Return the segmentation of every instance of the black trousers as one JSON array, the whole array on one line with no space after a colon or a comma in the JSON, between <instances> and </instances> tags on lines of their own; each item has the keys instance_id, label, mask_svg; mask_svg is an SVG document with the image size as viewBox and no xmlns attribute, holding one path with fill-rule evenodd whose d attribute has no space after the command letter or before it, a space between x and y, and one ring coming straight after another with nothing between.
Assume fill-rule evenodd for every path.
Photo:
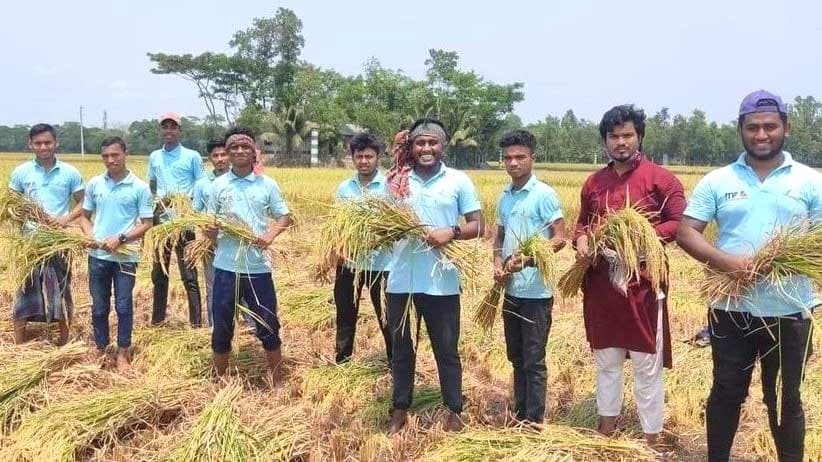
<instances>
[{"instance_id":1,"label":"black trousers","mask_svg":"<svg viewBox=\"0 0 822 462\"><path fill-rule=\"evenodd\" d=\"M392 357L390 336L387 323L383 322L382 311L382 288L389 273L378 271L362 271L357 280L355 271L344 266L337 267L334 288L334 298L336 309L336 330L335 357L337 364L346 361L352 356L357 322L362 291L364 286L368 287L371 301L385 342L387 357L390 363Z\"/></svg>"},{"instance_id":2,"label":"black trousers","mask_svg":"<svg viewBox=\"0 0 822 462\"><path fill-rule=\"evenodd\" d=\"M741 406L747 397L754 363L758 357L760 363L762 387L770 426L780 462L804 461L805 418L800 395L800 389L805 364L811 353L811 321L798 314L787 317L756 317L746 313L713 310L709 315L713 366L713 383L706 408L708 456L710 462L728 461L739 421ZM781 374L781 414L777 403L777 384Z\"/></svg>"},{"instance_id":3,"label":"black trousers","mask_svg":"<svg viewBox=\"0 0 822 462\"><path fill-rule=\"evenodd\" d=\"M553 298L541 299L530 299L505 296L502 315L504 326L507 356L513 367L514 409L517 419L538 423L544 422L547 380L547 369L545 361L545 351L552 320L551 311L553 304Z\"/></svg>"},{"instance_id":4,"label":"black trousers","mask_svg":"<svg viewBox=\"0 0 822 462\"><path fill-rule=\"evenodd\" d=\"M195 239L194 231L186 231L178 244L174 248L180 273L187 295L190 322L193 327L199 327L202 323L202 313L200 291L197 272L196 268L188 268L184 260L184 248L187 243ZM151 275L153 286L153 297L152 324L161 324L166 318L167 312L168 290L169 281L168 276L163 270L164 265L168 269L172 248L168 246L155 255ZM158 222L155 217L155 224Z\"/></svg>"},{"instance_id":5,"label":"black trousers","mask_svg":"<svg viewBox=\"0 0 822 462\"><path fill-rule=\"evenodd\" d=\"M412 337L411 324L411 317L415 312L417 323L424 320L436 362L444 405L453 412L458 413L462 412L462 369L458 349L460 326L460 295L436 296L418 293L412 294L396 294L388 293L387 297L388 301L388 325L391 333L393 349L391 368L393 384L392 404L394 409L409 409L412 403L415 372L416 353ZM409 297L413 302L413 309L409 301Z\"/></svg>"}]
</instances>

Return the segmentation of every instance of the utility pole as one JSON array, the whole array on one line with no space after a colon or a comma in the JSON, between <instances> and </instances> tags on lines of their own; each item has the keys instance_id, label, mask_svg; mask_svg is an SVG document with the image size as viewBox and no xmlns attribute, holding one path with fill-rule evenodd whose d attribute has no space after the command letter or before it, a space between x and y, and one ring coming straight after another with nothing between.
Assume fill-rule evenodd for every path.
<instances>
[{"instance_id":1,"label":"utility pole","mask_svg":"<svg viewBox=\"0 0 822 462\"><path fill-rule=\"evenodd\" d=\"M84 144L83 120L83 107L81 104L80 109L79 115L80 133L80 140L81 154L84 158L85 153Z\"/></svg>"},{"instance_id":2,"label":"utility pole","mask_svg":"<svg viewBox=\"0 0 822 462\"><path fill-rule=\"evenodd\" d=\"M103 112L103 129L105 132L108 128L107 123L107 112L105 109Z\"/></svg>"}]
</instances>

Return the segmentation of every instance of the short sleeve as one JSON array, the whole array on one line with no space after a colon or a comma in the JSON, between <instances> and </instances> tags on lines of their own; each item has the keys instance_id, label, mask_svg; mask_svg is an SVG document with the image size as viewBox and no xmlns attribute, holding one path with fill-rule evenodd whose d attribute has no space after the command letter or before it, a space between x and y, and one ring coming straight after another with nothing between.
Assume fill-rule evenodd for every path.
<instances>
[{"instance_id":1,"label":"short sleeve","mask_svg":"<svg viewBox=\"0 0 822 462\"><path fill-rule=\"evenodd\" d=\"M504 196L504 192L503 195L502 195L498 198L495 210L495 217L496 225L499 226L504 226L504 224L502 218L502 204Z\"/></svg>"},{"instance_id":2,"label":"short sleeve","mask_svg":"<svg viewBox=\"0 0 822 462\"><path fill-rule=\"evenodd\" d=\"M148 171L147 176L149 181L157 181L157 173L155 164L155 160L156 156L153 152L149 157L148 167Z\"/></svg>"},{"instance_id":3,"label":"short sleeve","mask_svg":"<svg viewBox=\"0 0 822 462\"><path fill-rule=\"evenodd\" d=\"M809 187L810 196L809 205L809 218L813 224L822 224L822 174L814 174L813 178Z\"/></svg>"},{"instance_id":4,"label":"short sleeve","mask_svg":"<svg viewBox=\"0 0 822 462\"><path fill-rule=\"evenodd\" d=\"M153 218L152 195L148 186L143 184L139 191L138 199L139 213L140 218Z\"/></svg>"},{"instance_id":5,"label":"short sleeve","mask_svg":"<svg viewBox=\"0 0 822 462\"><path fill-rule=\"evenodd\" d=\"M202 182L198 181L195 185L193 189L193 207L195 211L200 212L205 211L206 207L205 199L203 194L204 186Z\"/></svg>"},{"instance_id":6,"label":"short sleeve","mask_svg":"<svg viewBox=\"0 0 822 462\"><path fill-rule=\"evenodd\" d=\"M88 187L84 196L82 208L87 211L92 212L95 210L94 196L93 191L94 191L95 183L93 182L89 182Z\"/></svg>"},{"instance_id":7,"label":"short sleeve","mask_svg":"<svg viewBox=\"0 0 822 462\"><path fill-rule=\"evenodd\" d=\"M467 176L463 176L459 182L458 201L459 214L464 215L481 210L482 207L475 187Z\"/></svg>"},{"instance_id":8,"label":"short sleeve","mask_svg":"<svg viewBox=\"0 0 822 462\"><path fill-rule=\"evenodd\" d=\"M700 180L693 191L689 202L684 213L685 216L707 223L713 221L717 213L717 202L710 174Z\"/></svg>"},{"instance_id":9,"label":"short sleeve","mask_svg":"<svg viewBox=\"0 0 822 462\"><path fill-rule=\"evenodd\" d=\"M19 169L15 169L12 173L9 184L9 188L14 191L19 193L23 193L24 189L22 184L21 175Z\"/></svg>"},{"instance_id":10,"label":"short sleeve","mask_svg":"<svg viewBox=\"0 0 822 462\"><path fill-rule=\"evenodd\" d=\"M278 184L272 179L270 184L268 198L269 196L268 207L269 211L272 216L277 217L288 215L290 212L284 199L280 191Z\"/></svg>"},{"instance_id":11,"label":"short sleeve","mask_svg":"<svg viewBox=\"0 0 822 462\"><path fill-rule=\"evenodd\" d=\"M199 180L205 176L202 159L198 152L194 151L192 153L192 172L193 178L195 182Z\"/></svg>"},{"instance_id":12,"label":"short sleeve","mask_svg":"<svg viewBox=\"0 0 822 462\"><path fill-rule=\"evenodd\" d=\"M82 177L78 170L73 170L71 177L71 190L72 194L76 193L85 189L85 185Z\"/></svg>"},{"instance_id":13,"label":"short sleeve","mask_svg":"<svg viewBox=\"0 0 822 462\"><path fill-rule=\"evenodd\" d=\"M557 194L553 188L548 187L540 199L538 206L540 215L544 220L546 225L553 223L557 220L563 218L561 207Z\"/></svg>"}]
</instances>

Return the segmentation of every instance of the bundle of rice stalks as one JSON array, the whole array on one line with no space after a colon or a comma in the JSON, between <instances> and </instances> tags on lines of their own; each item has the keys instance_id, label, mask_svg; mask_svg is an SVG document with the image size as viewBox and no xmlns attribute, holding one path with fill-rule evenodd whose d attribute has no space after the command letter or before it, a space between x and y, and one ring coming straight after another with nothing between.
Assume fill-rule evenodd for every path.
<instances>
[{"instance_id":1,"label":"bundle of rice stalks","mask_svg":"<svg viewBox=\"0 0 822 462\"><path fill-rule=\"evenodd\" d=\"M387 419L392 405L392 399L390 390L381 394L363 407L361 414L364 421L376 425ZM408 411L417 412L432 409L442 402L442 397L439 389L429 386L421 386L414 389L412 404Z\"/></svg>"},{"instance_id":2,"label":"bundle of rice stalks","mask_svg":"<svg viewBox=\"0 0 822 462\"><path fill-rule=\"evenodd\" d=\"M31 390L44 382L48 375L64 368L85 358L88 352L87 347L78 341L60 348L56 348L16 362L0 369L0 434L6 434L14 428L19 422L20 412L28 407L27 396Z\"/></svg>"},{"instance_id":3,"label":"bundle of rice stalks","mask_svg":"<svg viewBox=\"0 0 822 462\"><path fill-rule=\"evenodd\" d=\"M649 215L633 205L629 204L624 208L608 212L589 235L589 246L592 252L592 260L577 260L559 280L558 287L563 297L571 298L577 295L592 261L596 261L600 258L611 258L615 260L613 265L627 282L631 279L639 281L642 268L650 281L654 290L658 291L661 285L667 283L667 260L665 250L654 228L649 221Z\"/></svg>"},{"instance_id":4,"label":"bundle of rice stalks","mask_svg":"<svg viewBox=\"0 0 822 462\"><path fill-rule=\"evenodd\" d=\"M28 196L9 189L0 198L0 223L6 223L11 224L14 228L19 228L28 222L34 222L49 225L57 226L52 217L46 213L42 207L33 199Z\"/></svg>"},{"instance_id":5,"label":"bundle of rice stalks","mask_svg":"<svg viewBox=\"0 0 822 462\"><path fill-rule=\"evenodd\" d=\"M529 461L540 460L595 461L623 461L654 460L654 453L640 441L612 439L600 436L589 430L574 429L566 426L546 425L539 431L523 428L484 430L478 430L463 432L441 440L430 449L425 459L435 461Z\"/></svg>"},{"instance_id":6,"label":"bundle of rice stalks","mask_svg":"<svg viewBox=\"0 0 822 462\"><path fill-rule=\"evenodd\" d=\"M89 396L53 404L28 416L10 437L11 444L0 451L0 460L21 461L74 461L78 454L92 446L107 447L115 443L123 436L148 422L159 423L180 411L203 385L197 381L164 381L158 383L144 384L119 389L102 391Z\"/></svg>"},{"instance_id":7,"label":"bundle of rice stalks","mask_svg":"<svg viewBox=\"0 0 822 462\"><path fill-rule=\"evenodd\" d=\"M822 224L798 223L781 229L774 233L770 240L753 255L750 269L744 275L728 275L705 265L705 275L700 284L699 290L705 300L712 302L723 300L730 302L744 298L757 283L766 282L789 294L790 287L786 287L792 276L804 276L818 285L822 284Z\"/></svg>"},{"instance_id":8,"label":"bundle of rice stalks","mask_svg":"<svg viewBox=\"0 0 822 462\"><path fill-rule=\"evenodd\" d=\"M303 379L301 388L304 395L319 403L321 407L326 408L338 400L343 400L353 406L358 406L370 396L377 380L386 374L386 369L384 365L354 360L338 365L332 364L316 367L308 370Z\"/></svg>"},{"instance_id":9,"label":"bundle of rice stalks","mask_svg":"<svg viewBox=\"0 0 822 462\"><path fill-rule=\"evenodd\" d=\"M555 288L556 284L556 266L555 251L556 241L547 238L539 231L521 241L517 249L512 256L513 258L520 257L526 257L532 259L540 273L546 287ZM476 309L473 319L477 326L486 331L490 331L499 310L507 280L500 282L496 282L482 300Z\"/></svg>"},{"instance_id":10,"label":"bundle of rice stalks","mask_svg":"<svg viewBox=\"0 0 822 462\"><path fill-rule=\"evenodd\" d=\"M210 346L210 335L207 329L191 329L186 327L176 328L168 328L163 326L137 330L134 334L134 342L139 351L135 359L135 365L144 371L148 375L154 375L197 378L207 376L211 369Z\"/></svg>"},{"instance_id":11,"label":"bundle of rice stalks","mask_svg":"<svg viewBox=\"0 0 822 462\"><path fill-rule=\"evenodd\" d=\"M328 288L312 288L306 287L295 291L291 291L284 293L278 308L284 320L290 323L304 325L312 329L317 330L329 327L335 322L335 308L332 294Z\"/></svg>"},{"instance_id":12,"label":"bundle of rice stalks","mask_svg":"<svg viewBox=\"0 0 822 462\"><path fill-rule=\"evenodd\" d=\"M194 212L192 198L186 194L178 192L174 192L166 195L156 201L155 208L161 213L166 215L170 218L174 218L188 215Z\"/></svg>"},{"instance_id":13,"label":"bundle of rice stalks","mask_svg":"<svg viewBox=\"0 0 822 462\"><path fill-rule=\"evenodd\" d=\"M200 414L194 427L190 432L170 454L162 459L168 462L188 462L211 461L215 462L232 461L252 461L259 460L263 457L262 448L262 442L254 435L253 431L243 424L236 413L233 405L240 396L243 390L240 385L233 383L220 390L211 402L207 404Z\"/></svg>"},{"instance_id":14,"label":"bundle of rice stalks","mask_svg":"<svg viewBox=\"0 0 822 462\"><path fill-rule=\"evenodd\" d=\"M349 260L359 267L364 267L375 250L389 250L394 242L408 238L423 240L426 234L426 228L410 207L394 201L375 196L368 196L356 201L345 201L330 205L331 213L323 218L324 222L317 244L318 260L314 273L321 280L343 260ZM477 261L477 244L453 240L438 249L446 265L452 264L458 268L464 280L470 284L478 278L481 268Z\"/></svg>"},{"instance_id":15,"label":"bundle of rice stalks","mask_svg":"<svg viewBox=\"0 0 822 462\"><path fill-rule=\"evenodd\" d=\"M40 226L30 233L20 234L10 234L2 237L9 241L11 261L7 273L15 287L21 287L33 272L40 269L53 257L64 257L71 264L72 259L84 255L88 246L99 244L95 240L63 228L55 228L47 226ZM126 254L139 252L139 246L135 244L126 244L117 247L117 253Z\"/></svg>"}]
</instances>

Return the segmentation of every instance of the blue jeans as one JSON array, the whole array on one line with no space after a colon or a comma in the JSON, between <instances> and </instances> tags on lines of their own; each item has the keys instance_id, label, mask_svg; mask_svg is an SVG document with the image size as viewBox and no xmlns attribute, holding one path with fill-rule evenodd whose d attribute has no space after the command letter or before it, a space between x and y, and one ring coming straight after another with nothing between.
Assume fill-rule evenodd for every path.
<instances>
[{"instance_id":1,"label":"blue jeans","mask_svg":"<svg viewBox=\"0 0 822 462\"><path fill-rule=\"evenodd\" d=\"M218 354L230 352L234 331L236 307L241 299L246 301L249 310L253 312L259 320L255 319L256 335L262 343L265 350L272 351L280 348L281 340L279 334L280 326L277 314L277 298L271 273L251 274L243 274L225 271L215 267L213 284L216 289L212 296L212 306L214 322L212 336L212 351Z\"/></svg>"},{"instance_id":2,"label":"blue jeans","mask_svg":"<svg viewBox=\"0 0 822 462\"><path fill-rule=\"evenodd\" d=\"M89 284L92 300L92 325L95 344L99 350L107 347L109 343L109 325L108 320L111 304L112 285L114 289L115 309L118 318L117 335L117 343L120 348L130 348L133 326L133 299L132 295L135 284L135 278L137 263L116 262L99 259L90 256L88 261L89 273Z\"/></svg>"}]
</instances>

